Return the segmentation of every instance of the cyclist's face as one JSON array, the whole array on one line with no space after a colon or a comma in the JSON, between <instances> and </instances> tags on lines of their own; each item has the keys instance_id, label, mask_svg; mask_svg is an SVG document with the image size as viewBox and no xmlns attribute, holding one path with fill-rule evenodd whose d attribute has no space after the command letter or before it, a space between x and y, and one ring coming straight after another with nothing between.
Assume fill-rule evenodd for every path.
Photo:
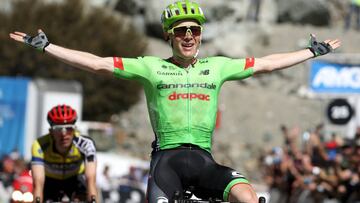
<instances>
[{"instance_id":1,"label":"cyclist's face","mask_svg":"<svg viewBox=\"0 0 360 203\"><path fill-rule=\"evenodd\" d=\"M73 125L61 125L57 126L53 126L50 130L50 131L54 138L56 146L61 148L65 149L71 146L75 130L75 126Z\"/></svg>"},{"instance_id":2,"label":"cyclist's face","mask_svg":"<svg viewBox=\"0 0 360 203\"><path fill-rule=\"evenodd\" d=\"M179 21L173 25L172 32L169 37L172 43L172 45L173 55L179 57L183 59L192 59L196 54L200 44L201 38L201 28L197 22L193 21Z\"/></svg>"}]
</instances>

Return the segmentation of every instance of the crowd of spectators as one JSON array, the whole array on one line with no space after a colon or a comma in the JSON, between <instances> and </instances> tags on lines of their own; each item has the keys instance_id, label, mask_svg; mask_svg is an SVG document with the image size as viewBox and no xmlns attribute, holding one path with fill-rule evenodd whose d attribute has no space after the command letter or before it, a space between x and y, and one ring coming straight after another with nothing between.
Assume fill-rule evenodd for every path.
<instances>
[{"instance_id":1,"label":"crowd of spectators","mask_svg":"<svg viewBox=\"0 0 360 203\"><path fill-rule=\"evenodd\" d=\"M102 171L102 173L97 176L97 184L100 191L101 202L108 203L141 203L145 202L145 197L146 189L148 174L148 170L140 167L130 166L129 171L126 175L119 177L111 177L110 172L109 174L110 167L109 165L105 165Z\"/></svg>"},{"instance_id":2,"label":"crowd of spectators","mask_svg":"<svg viewBox=\"0 0 360 203\"><path fill-rule=\"evenodd\" d=\"M264 179L269 188L270 198L269 202L284 203L320 203L325 202L340 203L353 203L360 202L360 128L358 128L354 137L350 139L348 139L334 133L327 136L324 134L323 125L319 124L312 132L303 132L298 128L289 129L285 126L281 126L284 141L283 146L275 147L267 152L263 153L260 159L263 171Z\"/></svg>"},{"instance_id":3,"label":"crowd of spectators","mask_svg":"<svg viewBox=\"0 0 360 203\"><path fill-rule=\"evenodd\" d=\"M0 202L9 202L11 194L15 189L23 193L28 192L32 192L32 180L26 177L30 177L29 170L29 165L19 154L15 149L14 151L6 155L0 157Z\"/></svg>"},{"instance_id":4,"label":"crowd of spectators","mask_svg":"<svg viewBox=\"0 0 360 203\"><path fill-rule=\"evenodd\" d=\"M102 170L102 173L97 176L97 184L100 194L100 202L107 203L123 202L130 203L140 203L145 202L145 194L148 170L138 167L130 166L128 174L121 177L111 177L109 174L109 166L105 166ZM13 191L18 190L24 193L27 192L32 192L32 180L29 173L30 165L21 157L17 151L16 151L0 157L0 203L6 203L10 202Z\"/></svg>"}]
</instances>

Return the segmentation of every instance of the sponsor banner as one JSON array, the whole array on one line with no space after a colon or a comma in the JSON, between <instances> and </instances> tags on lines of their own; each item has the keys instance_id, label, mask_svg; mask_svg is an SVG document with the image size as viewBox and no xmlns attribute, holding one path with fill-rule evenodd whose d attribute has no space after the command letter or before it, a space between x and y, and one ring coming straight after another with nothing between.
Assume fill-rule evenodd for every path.
<instances>
[{"instance_id":1,"label":"sponsor banner","mask_svg":"<svg viewBox=\"0 0 360 203\"><path fill-rule=\"evenodd\" d=\"M360 65L356 65L338 64L330 63L323 61L314 60L311 64L310 73L310 78L309 85L312 90L317 93L360 93Z\"/></svg>"},{"instance_id":2,"label":"sponsor banner","mask_svg":"<svg viewBox=\"0 0 360 203\"><path fill-rule=\"evenodd\" d=\"M18 150L23 156L24 152L25 122L26 102L28 89L28 85L31 80L24 78L16 78L0 77L0 156L7 154L14 150Z\"/></svg>"}]
</instances>

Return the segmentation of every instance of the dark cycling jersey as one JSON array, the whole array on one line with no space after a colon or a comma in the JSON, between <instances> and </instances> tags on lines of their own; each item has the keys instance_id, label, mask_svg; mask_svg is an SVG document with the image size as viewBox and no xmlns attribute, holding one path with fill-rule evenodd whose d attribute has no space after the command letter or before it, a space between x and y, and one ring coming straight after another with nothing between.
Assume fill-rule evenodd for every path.
<instances>
[{"instance_id":1,"label":"dark cycling jersey","mask_svg":"<svg viewBox=\"0 0 360 203\"><path fill-rule=\"evenodd\" d=\"M144 87L150 119L156 137L158 149L168 149L175 148L183 144L190 143L198 146L210 152L211 150L211 139L215 124L219 90L222 85L225 81L242 79L252 76L253 72L254 58L238 59L232 59L225 57L212 57L199 60L187 69L181 68L165 60L155 57L146 56L134 59L114 57L114 74L116 77L135 80L139 81Z\"/></svg>"}]
</instances>

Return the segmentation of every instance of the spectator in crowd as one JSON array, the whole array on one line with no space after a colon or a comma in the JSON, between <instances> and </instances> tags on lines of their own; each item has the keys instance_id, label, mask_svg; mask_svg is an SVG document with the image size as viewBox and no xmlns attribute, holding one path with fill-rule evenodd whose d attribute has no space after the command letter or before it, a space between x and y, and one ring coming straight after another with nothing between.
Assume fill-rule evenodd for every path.
<instances>
[{"instance_id":1,"label":"spectator in crowd","mask_svg":"<svg viewBox=\"0 0 360 203\"><path fill-rule=\"evenodd\" d=\"M29 164L24 160L20 158L16 160L15 161L15 170L14 180L12 184L12 187L14 191L18 191L24 194L24 193L28 193L32 194L33 190L33 183Z\"/></svg>"},{"instance_id":2,"label":"spectator in crowd","mask_svg":"<svg viewBox=\"0 0 360 203\"><path fill-rule=\"evenodd\" d=\"M328 158L325 148L322 144L323 139L324 141L324 136L322 132L323 128L323 124L318 124L315 128L314 133L313 131L310 135L309 142L308 141L305 151L311 156L312 164L316 166L325 166L327 162Z\"/></svg>"},{"instance_id":3,"label":"spectator in crowd","mask_svg":"<svg viewBox=\"0 0 360 203\"><path fill-rule=\"evenodd\" d=\"M21 156L17 150L14 150L8 154L4 155L0 161L0 202L10 202L11 192L14 190L20 190L24 192L31 192L32 188L32 180L29 180L30 175L29 172L29 164L24 160L23 160Z\"/></svg>"},{"instance_id":4,"label":"spectator in crowd","mask_svg":"<svg viewBox=\"0 0 360 203\"><path fill-rule=\"evenodd\" d=\"M143 169L138 167L133 166L129 166L129 173L121 178L122 180L120 185L119 186L120 199L120 203L134 202L139 203L145 202L145 193L142 186Z\"/></svg>"},{"instance_id":5,"label":"spectator in crowd","mask_svg":"<svg viewBox=\"0 0 360 203\"><path fill-rule=\"evenodd\" d=\"M0 202L5 202L9 201L10 196L10 192L12 189L12 183L14 179L15 166L15 162L14 161L9 155L5 155L0 161Z\"/></svg>"},{"instance_id":6,"label":"spectator in crowd","mask_svg":"<svg viewBox=\"0 0 360 203\"><path fill-rule=\"evenodd\" d=\"M331 136L331 140L330 140L326 142L325 141L326 152L327 150L327 155L330 161L334 161L335 158L338 152L339 142L337 138L336 132L335 134L334 132Z\"/></svg>"},{"instance_id":7,"label":"spectator in crowd","mask_svg":"<svg viewBox=\"0 0 360 203\"><path fill-rule=\"evenodd\" d=\"M5 156L2 161L2 169L0 172L0 180L5 188L7 188L11 186L14 179L15 169L15 161L9 156Z\"/></svg>"},{"instance_id":8,"label":"spectator in crowd","mask_svg":"<svg viewBox=\"0 0 360 203\"><path fill-rule=\"evenodd\" d=\"M110 169L110 167L109 165L105 165L103 170L102 173L97 176L97 182L96 180L99 190L100 188L101 196L104 202L106 202L106 200L110 198L110 194L112 187L112 183L111 178L109 173Z\"/></svg>"}]
</instances>

